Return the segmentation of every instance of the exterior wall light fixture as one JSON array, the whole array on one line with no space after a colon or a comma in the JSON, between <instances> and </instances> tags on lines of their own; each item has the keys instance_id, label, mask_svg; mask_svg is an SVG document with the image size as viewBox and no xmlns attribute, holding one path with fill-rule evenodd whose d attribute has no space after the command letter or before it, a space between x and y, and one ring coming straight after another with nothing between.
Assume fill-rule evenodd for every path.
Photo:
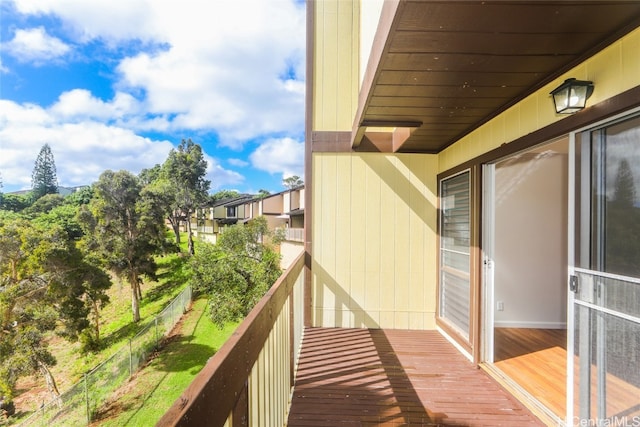
<instances>
[{"instance_id":1,"label":"exterior wall light fixture","mask_svg":"<svg viewBox=\"0 0 640 427\"><path fill-rule=\"evenodd\" d=\"M550 93L552 95L555 108L557 114L573 114L585 108L586 100L590 97L595 87L591 81L585 81L577 80L574 78L570 78Z\"/></svg>"}]
</instances>

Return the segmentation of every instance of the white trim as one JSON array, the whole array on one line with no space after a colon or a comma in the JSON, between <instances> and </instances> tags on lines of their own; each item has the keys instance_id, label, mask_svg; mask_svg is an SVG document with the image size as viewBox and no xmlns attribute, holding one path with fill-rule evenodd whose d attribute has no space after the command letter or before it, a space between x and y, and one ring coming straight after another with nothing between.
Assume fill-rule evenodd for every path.
<instances>
[{"instance_id":1,"label":"white trim","mask_svg":"<svg viewBox=\"0 0 640 427\"><path fill-rule=\"evenodd\" d=\"M602 312L609 315L620 318L640 325L640 317L633 316L628 314L617 311L612 310L607 308L580 300L576 300L575 304L583 306L596 311Z\"/></svg>"},{"instance_id":2,"label":"white trim","mask_svg":"<svg viewBox=\"0 0 640 427\"><path fill-rule=\"evenodd\" d=\"M470 252L464 252L450 249L442 248L441 247L441 251L462 255L469 256L470 254Z\"/></svg>"},{"instance_id":3,"label":"white trim","mask_svg":"<svg viewBox=\"0 0 640 427\"><path fill-rule=\"evenodd\" d=\"M463 348L460 344L449 335L439 326L435 327L439 333L450 343L464 356L471 362L473 363L473 358L471 354L467 352L467 350Z\"/></svg>"},{"instance_id":4,"label":"white trim","mask_svg":"<svg viewBox=\"0 0 640 427\"><path fill-rule=\"evenodd\" d=\"M615 280L633 283L636 284L640 284L640 278L633 277L616 274L604 272L597 271L576 267L575 266L574 271L585 274Z\"/></svg>"},{"instance_id":5,"label":"white trim","mask_svg":"<svg viewBox=\"0 0 640 427\"><path fill-rule=\"evenodd\" d=\"M526 321L513 321L515 322L507 321L498 321L494 323L494 327L503 328L513 328L536 329L567 329L567 322L548 322Z\"/></svg>"},{"instance_id":6,"label":"white trim","mask_svg":"<svg viewBox=\"0 0 640 427\"><path fill-rule=\"evenodd\" d=\"M482 222L481 226L482 234L482 241L479 243L482 250L482 260L483 266L481 280L481 286L484 303L484 307L483 311L485 315L481 317L481 353L483 362L494 363L494 324L495 320L494 299L494 257L495 253L494 242L495 218L495 163L482 164L482 210L481 214Z\"/></svg>"},{"instance_id":7,"label":"white trim","mask_svg":"<svg viewBox=\"0 0 640 427\"><path fill-rule=\"evenodd\" d=\"M569 285L570 278L574 273L575 247L575 172L575 132L570 132L569 137L568 168L568 206L567 213L568 217L567 228L567 245L568 261L566 289L567 295L567 337L566 376L566 389L565 402L566 416L565 421L566 425L573 425L574 421L573 411L574 409L574 365L575 361L574 357L575 325L575 312L574 303L575 293L570 290Z\"/></svg>"}]
</instances>

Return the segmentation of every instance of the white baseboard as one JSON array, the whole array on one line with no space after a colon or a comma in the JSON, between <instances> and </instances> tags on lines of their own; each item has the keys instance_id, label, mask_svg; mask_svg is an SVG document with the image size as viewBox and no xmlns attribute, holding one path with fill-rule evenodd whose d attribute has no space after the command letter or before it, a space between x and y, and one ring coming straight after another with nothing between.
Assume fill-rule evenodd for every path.
<instances>
[{"instance_id":1,"label":"white baseboard","mask_svg":"<svg viewBox=\"0 0 640 427\"><path fill-rule=\"evenodd\" d=\"M543 329L566 329L567 327L566 322L550 322L522 321L494 321L494 327L501 328L520 328Z\"/></svg>"}]
</instances>

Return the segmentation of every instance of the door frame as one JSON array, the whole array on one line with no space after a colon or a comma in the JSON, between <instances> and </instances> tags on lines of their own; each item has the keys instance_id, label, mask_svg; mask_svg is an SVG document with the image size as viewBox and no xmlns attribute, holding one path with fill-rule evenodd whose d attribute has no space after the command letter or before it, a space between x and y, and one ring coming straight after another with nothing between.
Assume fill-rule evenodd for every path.
<instances>
[{"instance_id":1,"label":"door frame","mask_svg":"<svg viewBox=\"0 0 640 427\"><path fill-rule=\"evenodd\" d=\"M482 326L482 362L494 364L494 332L495 314L494 309L495 305L494 290L495 292L494 279L494 267L495 245L494 233L495 227L495 166L498 160L494 162L482 164L482 240L481 244L482 262L482 274L481 274L483 298L484 303L483 308L484 315L481 322Z\"/></svg>"},{"instance_id":2,"label":"door frame","mask_svg":"<svg viewBox=\"0 0 640 427\"><path fill-rule=\"evenodd\" d=\"M567 371L566 394L566 424L571 426L579 415L575 413L575 401L576 397L575 376L576 370L580 370L580 366L576 366L575 353L575 345L576 331L575 307L577 304L576 293L571 290L571 278L575 276L579 269L576 265L576 223L577 213L582 216L584 212L590 212L590 195L581 194L579 207L576 206L576 191L584 192L585 187L576 188L576 135L583 133L589 133L635 117L640 117L640 107L635 107L577 129L569 133L569 172L568 180L569 184L568 195L568 239L567 294ZM588 189L591 189L589 165L581 165L580 183L589 183ZM584 242L585 233L589 234L590 222L585 226L583 218L580 231L580 240ZM589 160L582 156L581 161L585 162ZM576 212L577 208L581 212Z\"/></svg>"},{"instance_id":3,"label":"door frame","mask_svg":"<svg viewBox=\"0 0 640 427\"><path fill-rule=\"evenodd\" d=\"M440 171L437 176L438 182L441 178L471 167L475 171L476 183L473 187L477 190L478 198L482 199L482 166L551 140L568 135L571 139L575 133L595 127L600 123L604 123L633 114L640 111L640 85L613 96L602 102L577 114L565 117L544 127L510 141L449 168ZM481 306L477 306L474 315L477 327L477 336L476 344L473 349L463 348L462 353L472 350L474 363L483 363L484 357L486 323L487 303L483 301ZM479 301L486 300L483 278L482 251L479 240L484 239L484 235L479 237L474 258L477 260L477 283L475 287ZM484 218L479 217L484 214L481 199L473 211L474 218L477 214L477 231L474 235L484 234L483 225ZM572 332L568 322L572 319L573 312L568 306L567 319L567 336ZM445 329L443 333L458 344L450 332ZM574 213L574 206L570 205L568 211ZM573 374L568 368L568 376ZM437 317L436 324L440 327ZM490 366L484 365L490 371ZM568 247L573 241L569 240Z\"/></svg>"},{"instance_id":4,"label":"door frame","mask_svg":"<svg viewBox=\"0 0 640 427\"><path fill-rule=\"evenodd\" d=\"M496 166L501 162L543 146L565 141L567 150L571 149L571 134L563 134L524 148L482 163L482 171L481 188L482 200L480 208L481 214L481 222L480 227L482 231L480 244L481 254L481 291L482 299L481 334L482 338L480 348L481 362L488 364L487 369L497 375L511 388L526 399L538 412L544 414L546 418L560 425L564 421L518 384L493 365L495 356L495 338L494 334L496 305L494 276L496 269L495 263L496 191ZM566 162L567 172L567 185L571 186L570 163L570 153L568 153ZM566 319L567 335L569 335L569 311ZM571 219L567 218L566 227L571 230L572 224ZM565 202L570 204L568 191ZM569 292L567 285L564 289ZM569 210L566 215L571 215ZM570 246L569 241L565 245ZM567 282L569 277L567 272Z\"/></svg>"}]
</instances>

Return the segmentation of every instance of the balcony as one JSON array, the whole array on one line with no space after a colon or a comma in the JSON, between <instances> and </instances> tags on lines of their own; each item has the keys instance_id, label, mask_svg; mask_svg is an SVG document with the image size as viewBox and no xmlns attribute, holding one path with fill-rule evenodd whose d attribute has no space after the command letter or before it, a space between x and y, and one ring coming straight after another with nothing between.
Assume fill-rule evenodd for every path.
<instances>
[{"instance_id":1,"label":"balcony","mask_svg":"<svg viewBox=\"0 0 640 427\"><path fill-rule=\"evenodd\" d=\"M192 383L159 422L157 426L235 426L239 425L262 426L288 425L293 426L333 426L337 424L359 426L396 425L543 425L534 416L484 372L467 360L437 331L415 331L326 328L303 328L304 310L304 255L301 254L241 324L233 335L211 359Z\"/></svg>"},{"instance_id":2,"label":"balcony","mask_svg":"<svg viewBox=\"0 0 640 427\"><path fill-rule=\"evenodd\" d=\"M288 227L290 228L284 228L284 236L286 241L303 242L304 242L304 228L292 228Z\"/></svg>"}]
</instances>

